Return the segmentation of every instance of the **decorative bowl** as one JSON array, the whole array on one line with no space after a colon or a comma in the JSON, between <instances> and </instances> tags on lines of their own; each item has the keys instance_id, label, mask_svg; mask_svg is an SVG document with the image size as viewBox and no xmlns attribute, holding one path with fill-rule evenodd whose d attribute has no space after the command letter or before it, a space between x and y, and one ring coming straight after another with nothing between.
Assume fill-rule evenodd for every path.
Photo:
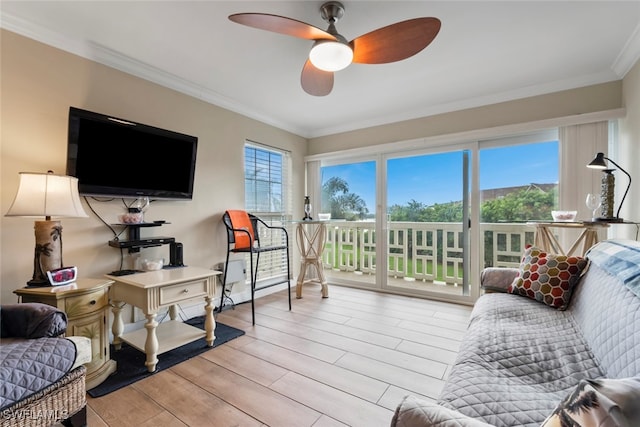
<instances>
[{"instance_id":1,"label":"decorative bowl","mask_svg":"<svg viewBox=\"0 0 640 427\"><path fill-rule=\"evenodd\" d=\"M559 222L571 222L575 220L577 213L577 211L573 210L575 211L552 211L552 216L554 221Z\"/></svg>"},{"instance_id":2,"label":"decorative bowl","mask_svg":"<svg viewBox=\"0 0 640 427\"><path fill-rule=\"evenodd\" d=\"M142 212L138 212L134 213L130 212L131 213L127 213L120 215L118 217L121 224L136 224L143 223L144 221L144 215Z\"/></svg>"},{"instance_id":3,"label":"decorative bowl","mask_svg":"<svg viewBox=\"0 0 640 427\"><path fill-rule=\"evenodd\" d=\"M331 213L319 213L318 215L318 219L322 221L329 220L331 219Z\"/></svg>"},{"instance_id":4,"label":"decorative bowl","mask_svg":"<svg viewBox=\"0 0 640 427\"><path fill-rule=\"evenodd\" d=\"M155 259L147 260L149 259L145 259L141 261L142 268L143 270L148 271L153 271L162 269L164 264L164 260L162 259Z\"/></svg>"}]
</instances>

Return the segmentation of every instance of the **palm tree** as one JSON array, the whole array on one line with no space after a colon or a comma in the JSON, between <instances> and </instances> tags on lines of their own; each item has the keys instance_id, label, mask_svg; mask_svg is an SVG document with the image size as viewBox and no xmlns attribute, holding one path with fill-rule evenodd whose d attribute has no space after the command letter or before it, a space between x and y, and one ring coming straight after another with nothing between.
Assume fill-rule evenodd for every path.
<instances>
[{"instance_id":1,"label":"palm tree","mask_svg":"<svg viewBox=\"0 0 640 427\"><path fill-rule=\"evenodd\" d=\"M367 213L369 212L366 206L366 202L358 195L353 193L348 193L336 197L336 201L339 207L341 208L344 218L350 220L360 219L364 219Z\"/></svg>"},{"instance_id":2,"label":"palm tree","mask_svg":"<svg viewBox=\"0 0 640 427\"><path fill-rule=\"evenodd\" d=\"M45 276L44 270L42 266L41 258L43 255L48 257L51 256L52 250L51 245L48 241L45 245L36 244L35 248L34 261L34 271L32 279L35 280L42 280Z\"/></svg>"},{"instance_id":3,"label":"palm tree","mask_svg":"<svg viewBox=\"0 0 640 427\"><path fill-rule=\"evenodd\" d=\"M357 219L363 219L369 211L364 200L359 195L349 192L349 185L345 180L339 177L332 177L323 184L322 193L322 205L323 209L330 208L332 218L352 220Z\"/></svg>"}]
</instances>

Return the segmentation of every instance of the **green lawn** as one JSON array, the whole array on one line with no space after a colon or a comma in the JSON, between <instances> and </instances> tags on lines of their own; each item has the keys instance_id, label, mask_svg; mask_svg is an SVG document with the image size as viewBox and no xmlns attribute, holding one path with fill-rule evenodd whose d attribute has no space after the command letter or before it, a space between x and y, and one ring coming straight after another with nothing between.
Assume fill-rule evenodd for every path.
<instances>
[{"instance_id":1,"label":"green lawn","mask_svg":"<svg viewBox=\"0 0 640 427\"><path fill-rule=\"evenodd\" d=\"M403 269L400 264L398 270L407 272L406 277L413 277L413 260L408 258L406 269ZM425 274L433 274L434 268L432 261L427 261L426 265L427 273ZM389 257L388 261L389 269L390 271L396 269L395 258ZM439 270L437 275L433 280L445 281L445 277L442 273L442 270ZM453 266L447 266L447 276L452 277L454 273L454 269ZM342 249L349 251L353 249L353 245L343 245ZM422 268L423 263L417 265L417 273L423 274ZM338 270L339 266L338 263L334 261L333 268ZM326 249L331 249L331 245L327 244ZM358 260L359 258L359 253L355 253ZM400 263L404 260L398 260ZM343 262L347 260L344 258ZM462 277L460 277L461 281Z\"/></svg>"}]
</instances>

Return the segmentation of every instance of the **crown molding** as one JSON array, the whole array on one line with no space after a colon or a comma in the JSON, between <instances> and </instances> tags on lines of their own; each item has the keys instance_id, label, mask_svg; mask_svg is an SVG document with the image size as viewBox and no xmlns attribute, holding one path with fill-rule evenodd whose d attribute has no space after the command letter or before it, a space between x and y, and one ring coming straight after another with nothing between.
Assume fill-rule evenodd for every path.
<instances>
[{"instance_id":1,"label":"crown molding","mask_svg":"<svg viewBox=\"0 0 640 427\"><path fill-rule=\"evenodd\" d=\"M192 82L148 64L122 54L96 43L86 42L80 42L8 13L2 13L0 20L0 27L31 39L140 78L187 95L247 117L303 137L308 138L304 129L287 122L280 121L198 84Z\"/></svg>"},{"instance_id":2,"label":"crown molding","mask_svg":"<svg viewBox=\"0 0 640 427\"><path fill-rule=\"evenodd\" d=\"M615 60L611 67L614 72L622 79L640 59L640 24L638 24L633 33L628 39L620 53Z\"/></svg>"}]
</instances>

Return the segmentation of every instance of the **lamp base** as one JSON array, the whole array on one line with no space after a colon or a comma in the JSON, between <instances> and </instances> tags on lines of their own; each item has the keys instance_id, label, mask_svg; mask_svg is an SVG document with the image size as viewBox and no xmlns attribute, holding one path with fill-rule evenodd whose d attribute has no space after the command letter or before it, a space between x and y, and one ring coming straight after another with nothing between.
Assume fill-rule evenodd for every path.
<instances>
[{"instance_id":1,"label":"lamp base","mask_svg":"<svg viewBox=\"0 0 640 427\"><path fill-rule=\"evenodd\" d=\"M44 220L46 221L34 221L34 228L36 245L35 245L33 266L34 268L32 278L28 283L29 286L49 286L49 281L45 272L57 269L62 268L62 227L60 221ZM37 284L44 283L41 285Z\"/></svg>"},{"instance_id":2,"label":"lamp base","mask_svg":"<svg viewBox=\"0 0 640 427\"><path fill-rule=\"evenodd\" d=\"M29 280L27 283L27 287L32 287L30 288L37 287L47 287L51 286L50 282L47 280Z\"/></svg>"},{"instance_id":3,"label":"lamp base","mask_svg":"<svg viewBox=\"0 0 640 427\"><path fill-rule=\"evenodd\" d=\"M623 218L613 217L609 218L603 217L599 217L601 218L595 218L594 221L597 222L620 223L625 221L624 220Z\"/></svg>"}]
</instances>

